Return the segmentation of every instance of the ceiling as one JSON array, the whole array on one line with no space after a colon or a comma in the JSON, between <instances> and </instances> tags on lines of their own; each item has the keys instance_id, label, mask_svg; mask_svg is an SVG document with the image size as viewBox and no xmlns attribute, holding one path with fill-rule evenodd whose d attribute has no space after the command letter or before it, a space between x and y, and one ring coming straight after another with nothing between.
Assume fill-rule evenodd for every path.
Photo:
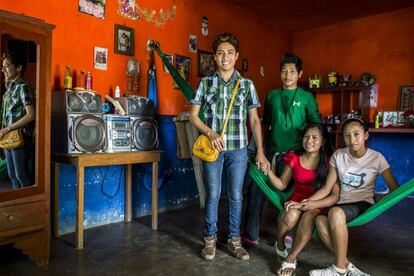
<instances>
[{"instance_id":1,"label":"ceiling","mask_svg":"<svg viewBox=\"0 0 414 276\"><path fill-rule=\"evenodd\" d=\"M286 0L226 0L227 3L233 3L236 7L250 11L256 14L265 20L278 25L290 32L297 32L348 21L369 16L393 11L410 7L414 7L414 0L346 0Z\"/></svg>"}]
</instances>

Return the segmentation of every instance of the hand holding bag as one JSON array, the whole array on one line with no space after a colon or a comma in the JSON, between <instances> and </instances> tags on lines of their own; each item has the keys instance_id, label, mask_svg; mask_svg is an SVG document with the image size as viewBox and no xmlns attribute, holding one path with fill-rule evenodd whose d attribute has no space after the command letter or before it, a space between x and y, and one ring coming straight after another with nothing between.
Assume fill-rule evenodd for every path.
<instances>
[{"instance_id":1,"label":"hand holding bag","mask_svg":"<svg viewBox=\"0 0 414 276\"><path fill-rule=\"evenodd\" d=\"M213 148L210 138L207 135L201 134L194 143L192 151L194 155L205 161L209 162L213 162L217 160L219 154L218 150ZM233 93L228 109L222 131L221 136L222 137L224 137L225 131L233 104L235 96L237 93L238 87L240 83L240 79L239 78L234 89Z\"/></svg>"},{"instance_id":2,"label":"hand holding bag","mask_svg":"<svg viewBox=\"0 0 414 276\"><path fill-rule=\"evenodd\" d=\"M0 140L0 148L7 150L17 149L23 147L24 145L24 137L21 129L16 129L9 132L3 136ZM3 127L6 120L6 109L8 101L7 103L6 99L8 99L6 97L3 101L3 107L2 105L3 113L3 118L2 123Z\"/></svg>"},{"instance_id":3,"label":"hand holding bag","mask_svg":"<svg viewBox=\"0 0 414 276\"><path fill-rule=\"evenodd\" d=\"M0 140L0 148L7 150L17 149L23 147L24 145L24 138L21 129L16 129L12 131L11 131L3 136Z\"/></svg>"}]
</instances>

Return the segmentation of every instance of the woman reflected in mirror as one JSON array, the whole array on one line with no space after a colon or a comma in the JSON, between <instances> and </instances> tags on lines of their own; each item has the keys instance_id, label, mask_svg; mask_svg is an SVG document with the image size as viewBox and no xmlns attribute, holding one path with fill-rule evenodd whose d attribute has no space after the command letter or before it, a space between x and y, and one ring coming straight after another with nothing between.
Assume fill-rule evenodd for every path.
<instances>
[{"instance_id":1,"label":"woman reflected in mirror","mask_svg":"<svg viewBox=\"0 0 414 276\"><path fill-rule=\"evenodd\" d=\"M31 87L23 78L27 63L27 58L25 54L10 51L6 51L2 57L2 71L4 75L4 80L6 89L2 99L2 120L0 132L0 139L8 133L14 130L20 129L24 137L24 145L14 149L4 149L4 153L7 164L7 170L13 189L16 189L31 186L34 182L33 178L34 164L34 138L35 112L35 95L34 91Z\"/></svg>"}]
</instances>

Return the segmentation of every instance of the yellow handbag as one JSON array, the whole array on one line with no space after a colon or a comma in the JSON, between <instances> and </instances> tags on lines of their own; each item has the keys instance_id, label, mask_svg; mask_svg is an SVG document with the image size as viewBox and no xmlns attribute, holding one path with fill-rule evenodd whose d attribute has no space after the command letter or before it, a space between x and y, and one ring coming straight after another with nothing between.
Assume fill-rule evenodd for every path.
<instances>
[{"instance_id":1,"label":"yellow handbag","mask_svg":"<svg viewBox=\"0 0 414 276\"><path fill-rule=\"evenodd\" d=\"M11 131L5 135L0 139L0 148L7 150L17 149L23 147L24 145L24 138L21 129L16 129L12 131Z\"/></svg>"},{"instance_id":2,"label":"yellow handbag","mask_svg":"<svg viewBox=\"0 0 414 276\"><path fill-rule=\"evenodd\" d=\"M213 162L217 160L219 153L220 152L212 147L211 141L209 137L203 134L201 134L194 143L192 151L194 155L205 161L209 162ZM239 78L234 89L233 94L231 99L222 131L221 136L222 137L224 137L225 131L233 104L235 96L237 93L238 87L240 83L240 79Z\"/></svg>"}]
</instances>

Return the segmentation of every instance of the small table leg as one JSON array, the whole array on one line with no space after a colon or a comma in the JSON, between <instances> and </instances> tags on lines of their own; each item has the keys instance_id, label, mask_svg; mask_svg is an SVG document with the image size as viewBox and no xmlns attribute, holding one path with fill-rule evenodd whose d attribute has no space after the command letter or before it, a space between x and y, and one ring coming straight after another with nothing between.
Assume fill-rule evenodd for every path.
<instances>
[{"instance_id":1,"label":"small table leg","mask_svg":"<svg viewBox=\"0 0 414 276\"><path fill-rule=\"evenodd\" d=\"M152 229L157 231L158 227L158 162L153 162L152 171Z\"/></svg>"},{"instance_id":2,"label":"small table leg","mask_svg":"<svg viewBox=\"0 0 414 276\"><path fill-rule=\"evenodd\" d=\"M79 164L77 166L77 202L76 233L76 248L79 250L83 249L83 233L84 211L84 167Z\"/></svg>"}]
</instances>

